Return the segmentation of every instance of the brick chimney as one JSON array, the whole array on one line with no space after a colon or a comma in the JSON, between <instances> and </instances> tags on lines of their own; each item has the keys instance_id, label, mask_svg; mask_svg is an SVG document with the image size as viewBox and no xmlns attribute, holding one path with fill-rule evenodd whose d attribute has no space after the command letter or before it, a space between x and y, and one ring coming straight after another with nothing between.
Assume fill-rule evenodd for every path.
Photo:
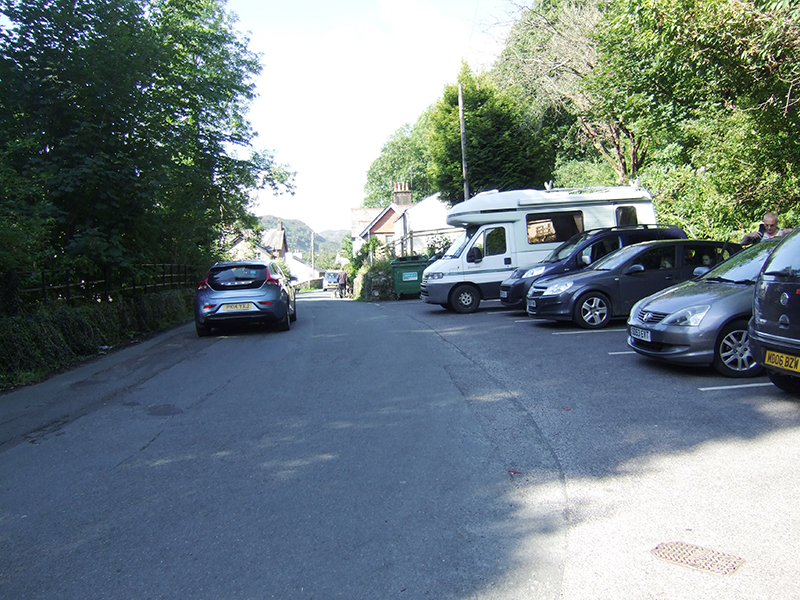
<instances>
[{"instance_id":1,"label":"brick chimney","mask_svg":"<svg viewBox=\"0 0 800 600\"><path fill-rule=\"evenodd\" d=\"M398 205L411 205L412 203L411 193L409 183L405 182L398 182L393 184L392 202Z\"/></svg>"}]
</instances>

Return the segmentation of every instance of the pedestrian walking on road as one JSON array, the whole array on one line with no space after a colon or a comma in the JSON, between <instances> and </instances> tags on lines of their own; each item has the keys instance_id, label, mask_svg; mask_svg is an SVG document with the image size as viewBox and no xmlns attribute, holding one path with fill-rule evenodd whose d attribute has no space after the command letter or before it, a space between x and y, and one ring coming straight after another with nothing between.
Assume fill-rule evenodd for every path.
<instances>
[{"instance_id":1,"label":"pedestrian walking on road","mask_svg":"<svg viewBox=\"0 0 800 600\"><path fill-rule=\"evenodd\" d=\"M337 275L338 291L340 299L346 297L347 281L347 275L344 270L342 265L340 268L339 272Z\"/></svg>"}]
</instances>

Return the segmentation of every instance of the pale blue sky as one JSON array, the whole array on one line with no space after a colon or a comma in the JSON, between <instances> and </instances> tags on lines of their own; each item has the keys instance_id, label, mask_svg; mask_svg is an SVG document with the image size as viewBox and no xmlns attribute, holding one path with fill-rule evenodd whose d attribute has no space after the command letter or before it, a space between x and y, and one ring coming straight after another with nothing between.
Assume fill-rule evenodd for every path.
<instances>
[{"instance_id":1,"label":"pale blue sky","mask_svg":"<svg viewBox=\"0 0 800 600\"><path fill-rule=\"evenodd\" d=\"M390 135L404 124L415 122L421 113L439 98L445 85L454 83L463 58L475 71L490 66L502 46L513 8L508 0L317 0L293 2L284 0L228 0L228 9L240 15L239 29L251 32L251 48L263 54L264 71L258 81L258 97L249 117L259 135L258 146L275 151L278 160L298 172L296 196L273 197L262 191L256 214L269 214L288 219L300 219L317 231L350 228L350 208L361 205L367 170Z\"/></svg>"}]
</instances>

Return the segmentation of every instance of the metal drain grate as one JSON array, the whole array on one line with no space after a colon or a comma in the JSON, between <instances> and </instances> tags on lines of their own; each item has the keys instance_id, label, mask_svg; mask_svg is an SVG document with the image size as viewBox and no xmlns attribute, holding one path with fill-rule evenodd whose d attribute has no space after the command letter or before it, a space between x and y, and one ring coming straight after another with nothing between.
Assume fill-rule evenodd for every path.
<instances>
[{"instance_id":1,"label":"metal drain grate","mask_svg":"<svg viewBox=\"0 0 800 600\"><path fill-rule=\"evenodd\" d=\"M693 545L680 542L661 543L652 551L653 555L662 560L706 572L723 575L733 574L744 562L742 558Z\"/></svg>"}]
</instances>

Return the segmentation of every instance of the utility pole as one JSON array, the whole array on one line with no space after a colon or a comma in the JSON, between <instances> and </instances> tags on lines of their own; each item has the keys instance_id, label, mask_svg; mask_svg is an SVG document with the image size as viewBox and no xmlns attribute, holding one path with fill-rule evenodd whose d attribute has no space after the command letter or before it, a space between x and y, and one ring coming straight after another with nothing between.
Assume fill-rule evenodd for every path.
<instances>
[{"instance_id":1,"label":"utility pole","mask_svg":"<svg viewBox=\"0 0 800 600\"><path fill-rule=\"evenodd\" d=\"M464 183L464 200L469 199L469 185L467 171L466 148L466 135L462 86L459 82L458 89L459 110L460 122L461 141L462 163L462 168Z\"/></svg>"},{"instance_id":2,"label":"utility pole","mask_svg":"<svg viewBox=\"0 0 800 600\"><path fill-rule=\"evenodd\" d=\"M315 233L312 229L311 236L311 257L312 273L314 272L315 268Z\"/></svg>"}]
</instances>

